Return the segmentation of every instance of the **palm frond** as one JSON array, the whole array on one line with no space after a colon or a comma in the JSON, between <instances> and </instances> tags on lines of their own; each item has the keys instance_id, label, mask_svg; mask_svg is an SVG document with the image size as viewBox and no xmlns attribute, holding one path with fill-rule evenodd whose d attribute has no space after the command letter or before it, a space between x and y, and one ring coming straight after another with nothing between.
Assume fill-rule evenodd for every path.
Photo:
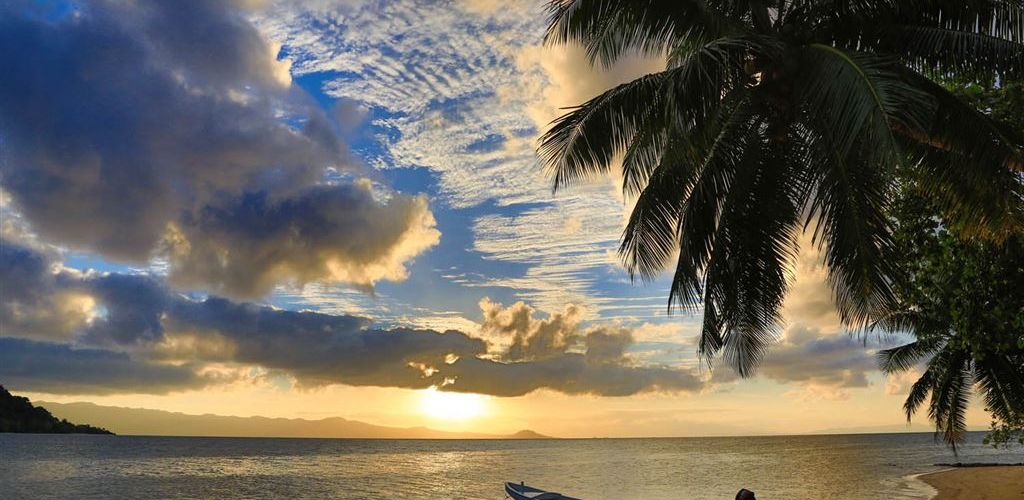
<instances>
[{"instance_id":1,"label":"palm frond","mask_svg":"<svg viewBox=\"0 0 1024 500\"><path fill-rule=\"evenodd\" d=\"M679 216L677 229L679 254L670 292L668 305L670 312L674 304L687 308L701 304L703 287L702 282L712 251L723 199L729 191L737 169L743 160L746 148L753 140L753 133L761 123L746 98L731 93L730 98L737 97L734 107L724 107L714 126L705 129L713 136L701 140L701 146L696 154L701 163L693 184L683 198L684 202ZM658 272L653 267L637 270L652 277Z\"/></svg>"},{"instance_id":2,"label":"palm frond","mask_svg":"<svg viewBox=\"0 0 1024 500\"><path fill-rule=\"evenodd\" d=\"M1024 39L1024 4L1017 0L970 0L961 2L954 0L861 0L850 2L835 0L794 1L786 13L785 22L809 31L814 39L830 41L832 45L846 49L893 55L913 64L932 68L942 72L949 70L966 70L974 72L1019 72L1021 65L1019 45Z\"/></svg>"},{"instance_id":3,"label":"palm frond","mask_svg":"<svg viewBox=\"0 0 1024 500\"><path fill-rule=\"evenodd\" d=\"M567 184L608 172L613 157L628 146L638 130L656 126L648 122L664 116L665 96L664 82L670 77L669 71L646 76L618 86L590 100L557 119L541 138L539 152L548 174L552 176L555 189Z\"/></svg>"},{"instance_id":4,"label":"palm frond","mask_svg":"<svg viewBox=\"0 0 1024 500\"><path fill-rule=\"evenodd\" d=\"M544 42L557 44L576 43L582 45L591 61L609 66L626 53L635 53L660 55L683 39L692 38L707 40L725 34L725 28L728 23L719 13L709 8L705 2L693 0L551 0L547 6L549 21Z\"/></svg>"},{"instance_id":5,"label":"palm frond","mask_svg":"<svg viewBox=\"0 0 1024 500\"><path fill-rule=\"evenodd\" d=\"M912 386L904 403L903 407L908 423L911 421L912 417L923 404L934 388L936 368L930 362L925 371Z\"/></svg>"},{"instance_id":6,"label":"palm frond","mask_svg":"<svg viewBox=\"0 0 1024 500\"><path fill-rule=\"evenodd\" d=\"M622 161L622 190L624 195L628 197L634 197L640 194L648 184L652 173L661 162L670 133L663 123L658 123L648 119L645 125L634 137L626 149Z\"/></svg>"},{"instance_id":7,"label":"palm frond","mask_svg":"<svg viewBox=\"0 0 1024 500\"><path fill-rule=\"evenodd\" d=\"M1024 181L1020 174L1024 161L1024 131L1018 131L997 122L952 94L941 86L919 75L908 76L918 88L929 93L934 103L934 116L926 129L900 129L908 140L907 148L915 152L920 159L918 164L921 174L917 180L926 193L945 213L948 218L962 229L997 240L1008 234L1020 231L1024 223Z\"/></svg>"},{"instance_id":8,"label":"palm frond","mask_svg":"<svg viewBox=\"0 0 1024 500\"><path fill-rule=\"evenodd\" d=\"M929 407L929 417L936 424L936 433L941 433L945 442L952 447L955 454L957 444L962 441L962 434L966 429L966 411L969 404L969 392L972 380L969 354L963 350L948 346L934 357L932 362L935 366L936 374L933 383L932 395Z\"/></svg>"},{"instance_id":9,"label":"palm frond","mask_svg":"<svg viewBox=\"0 0 1024 500\"><path fill-rule=\"evenodd\" d=\"M933 353L937 350L941 349L941 344L922 340L918 340L897 347L881 350L878 353L880 369L886 374L890 374L902 372L909 370L923 358Z\"/></svg>"},{"instance_id":10,"label":"palm frond","mask_svg":"<svg viewBox=\"0 0 1024 500\"><path fill-rule=\"evenodd\" d=\"M726 98L711 124L699 133L677 133L670 138L671 146L637 199L623 235L619 252L628 273L646 280L656 276L663 271L672 255L678 250L694 259L689 272L677 266L678 279L674 281L669 304L671 308L673 298L681 298L684 305L694 305L700 302L699 282L702 269L710 248L706 242L712 236L716 223L718 194L727 189L736 161L735 151L743 147L752 116L746 90L738 89ZM688 229L690 237L680 244L679 233ZM703 248L689 245L704 240ZM694 220L699 210L701 221Z\"/></svg>"},{"instance_id":11,"label":"palm frond","mask_svg":"<svg viewBox=\"0 0 1024 500\"><path fill-rule=\"evenodd\" d=\"M1024 415L1024 375L1020 370L1020 365L1009 358L1007 354L994 352L975 360L975 379L979 388L985 399L987 409L991 412L993 416L1004 421L1011 421L1017 415Z\"/></svg>"},{"instance_id":12,"label":"palm frond","mask_svg":"<svg viewBox=\"0 0 1024 500\"><path fill-rule=\"evenodd\" d=\"M684 147L678 138L660 159L659 164L641 192L630 214L619 249L619 254L624 266L633 278L639 275L644 280L652 278L663 271L678 248L678 221L686 199L685 193L693 183L692 177L698 174L699 160L683 152Z\"/></svg>"},{"instance_id":13,"label":"palm frond","mask_svg":"<svg viewBox=\"0 0 1024 500\"><path fill-rule=\"evenodd\" d=\"M891 16L891 22L935 27L953 31L972 32L995 38L1019 42L1024 40L1024 4L1018 0L907 0L898 2L889 2L891 6L884 13Z\"/></svg>"},{"instance_id":14,"label":"palm frond","mask_svg":"<svg viewBox=\"0 0 1024 500\"><path fill-rule=\"evenodd\" d=\"M799 149L792 146L799 138L792 132L776 131L767 139L751 140L724 203L706 272L704 305L713 304L720 319L718 337L722 338L723 358L742 377L750 376L769 346L776 338L781 319L780 309L791 279L789 267L796 253L800 210ZM708 361L715 352L700 352Z\"/></svg>"},{"instance_id":15,"label":"palm frond","mask_svg":"<svg viewBox=\"0 0 1024 500\"><path fill-rule=\"evenodd\" d=\"M1024 44L1019 40L1011 40L997 37L974 29L966 30L951 29L939 26L898 25L888 28L884 34L887 49L920 70L927 70L940 75L955 72L959 74L986 76L994 72L1016 74L1024 70Z\"/></svg>"},{"instance_id":16,"label":"palm frond","mask_svg":"<svg viewBox=\"0 0 1024 500\"><path fill-rule=\"evenodd\" d=\"M919 127L926 118L919 109L928 95L906 85L897 68L883 58L852 54L830 47L814 45L805 54L803 76L805 80L798 90L803 97L803 109L811 145L808 163L815 187L810 210L814 217L815 241L825 252L829 278L841 316L847 325L862 326L895 308L891 282L896 270L892 266L893 245L887 211L892 194L895 168L904 156L892 131L892 126Z\"/></svg>"}]
</instances>

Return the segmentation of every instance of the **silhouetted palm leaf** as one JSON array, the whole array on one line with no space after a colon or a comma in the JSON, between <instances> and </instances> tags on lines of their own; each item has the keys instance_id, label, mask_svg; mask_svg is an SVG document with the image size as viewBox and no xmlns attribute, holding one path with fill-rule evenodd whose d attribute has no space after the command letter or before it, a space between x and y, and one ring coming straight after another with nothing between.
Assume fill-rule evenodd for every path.
<instances>
[{"instance_id":1,"label":"silhouetted palm leaf","mask_svg":"<svg viewBox=\"0 0 1024 500\"><path fill-rule=\"evenodd\" d=\"M895 310L893 242L888 213L897 186L897 172L910 172L955 222L993 240L1021 227L1022 134L971 108L930 79L937 75L993 76L1024 73L1024 9L1019 1L875 0L799 0L772 2L725 0L551 0L547 42L581 44L594 63L608 65L631 53L665 55L667 70L616 87L568 112L544 134L539 151L556 189L609 171L615 158L623 158L623 191L638 200L624 232L620 253L631 275L652 280L675 260L669 307L704 308L704 324L697 350L709 362L720 353L742 376L748 376L776 335L781 307L791 278L787 274L801 230L812 227L828 268L828 279L844 322L853 328L876 323ZM953 430L963 415L957 409L971 375L936 374L944 400L934 411Z\"/></svg>"}]
</instances>

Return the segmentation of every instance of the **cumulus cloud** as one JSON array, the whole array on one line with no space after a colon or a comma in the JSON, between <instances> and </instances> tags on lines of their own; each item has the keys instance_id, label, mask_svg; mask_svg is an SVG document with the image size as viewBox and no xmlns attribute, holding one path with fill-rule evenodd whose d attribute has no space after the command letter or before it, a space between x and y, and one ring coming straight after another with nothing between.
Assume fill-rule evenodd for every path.
<instances>
[{"instance_id":1,"label":"cumulus cloud","mask_svg":"<svg viewBox=\"0 0 1024 500\"><path fill-rule=\"evenodd\" d=\"M578 330L581 319L581 309L577 306L568 304L562 313L553 313L546 319L534 319L535 310L520 300L507 308L484 297L479 304L483 314L481 333L508 345L503 355L507 359L518 360L544 359L563 353L577 342L580 336Z\"/></svg>"},{"instance_id":2,"label":"cumulus cloud","mask_svg":"<svg viewBox=\"0 0 1024 500\"><path fill-rule=\"evenodd\" d=\"M535 317L536 310L523 302L517 302L507 307L486 298L479 302L484 317L479 333L498 346L495 356L499 361L477 358L454 364L446 373L454 376L456 381L451 390L481 392L504 396L520 395L544 387L570 394L586 393L607 396L624 396L652 390L693 392L701 390L706 383L692 370L637 363L626 354L634 342L632 329L613 326L581 327L582 312L579 306L569 305L561 312L549 314L547 318Z\"/></svg>"},{"instance_id":3,"label":"cumulus cloud","mask_svg":"<svg viewBox=\"0 0 1024 500\"><path fill-rule=\"evenodd\" d=\"M394 196L386 202L375 200L370 183L362 181L350 185L313 187L293 197L273 199L264 192L248 194L230 205L205 207L198 215L184 218L168 239L171 283L183 287L205 287L212 292L237 297L257 297L269 291L275 284L288 283L300 286L318 280L345 282L369 287L381 279L399 281L406 278L405 262L438 243L440 236L424 196Z\"/></svg>"},{"instance_id":4,"label":"cumulus cloud","mask_svg":"<svg viewBox=\"0 0 1024 500\"><path fill-rule=\"evenodd\" d=\"M37 330L5 327L3 335L21 361L0 367L0 378L16 379L20 385L53 392L98 391L97 385L111 378L108 391L129 391L115 379L122 376L133 392L150 382L149 392L163 391L166 387L191 388L211 381L202 374L205 367L226 365L255 366L292 376L301 385L347 384L410 388L438 387L449 390L513 397L544 388L571 394L622 396L648 391L697 391L704 383L693 371L632 363L626 352L633 339L629 331L615 328L580 329L571 309L547 319L534 318L532 309L518 303L507 309L487 301L485 328L513 339L512 348L493 353L484 339L464 332L401 328L376 329L367 318L302 311L291 311L214 297L198 300L173 292L159 279L148 276L74 271L55 265L26 247L9 244L1 255L0 269L11 269L13 264L33 259L39 263L21 278L26 290L74 291L95 300L94 317L86 321L69 319L74 333L59 344L45 343ZM17 288L2 296L3 305L31 303ZM99 371L77 381L75 377L92 362Z\"/></svg>"},{"instance_id":5,"label":"cumulus cloud","mask_svg":"<svg viewBox=\"0 0 1024 500\"><path fill-rule=\"evenodd\" d=\"M335 132L345 125L290 82L289 64L250 22L246 2L219 1L173 2L100 1L72 5L72 12L56 16L29 2L6 3L0 10L0 47L10 48L0 60L0 135L5 147L0 180L14 207L44 240L126 261L143 262L171 248L171 270L182 282L206 284L202 277L208 271L217 291L243 297L267 292L275 279L300 283L321 279L367 284L379 279L402 279L402 262L436 242L436 231L423 199L395 194L387 205L374 201L357 186L309 187L321 181L326 167L352 170L345 147ZM244 238L298 227L306 218L327 223L321 231L297 230L289 240L290 248L253 246ZM392 245L364 249L381 253L371 258L360 253L362 242L378 237ZM303 266L279 252L299 247L309 250L302 257L313 261ZM238 265L252 265L253 280L239 278ZM379 218L371 231L358 221L369 215ZM325 216L327 210L352 209L353 213ZM249 224L245 227L225 228L227 223ZM256 220L261 216L275 217L272 223Z\"/></svg>"},{"instance_id":6,"label":"cumulus cloud","mask_svg":"<svg viewBox=\"0 0 1024 500\"><path fill-rule=\"evenodd\" d=\"M877 371L877 359L872 348L867 347L864 342L846 334L824 333L815 328L802 325L794 325L787 329L777 345L772 348L766 356L759 370L760 374L768 378L782 382L795 382L840 388L866 387L869 383L867 377L869 373Z\"/></svg>"},{"instance_id":7,"label":"cumulus cloud","mask_svg":"<svg viewBox=\"0 0 1024 500\"><path fill-rule=\"evenodd\" d=\"M199 300L175 293L159 279L148 276L74 271L60 266L34 249L8 244L0 251L0 278L18 287L5 289L0 306L5 315L3 336L29 339L36 344L18 344L28 357L45 352L45 359L96 359L117 366L104 373L137 373L180 377L183 370L197 374L179 386L186 388L210 382L198 374L200 368L212 365L256 366L292 376L301 385L349 384L410 388L440 387L447 390L516 397L542 388L572 394L623 396L649 391L694 392L732 379L719 372L708 382L693 368L644 362L651 359L633 355L635 338L645 333L614 325L583 326L581 308L571 305L547 316L520 301L507 306L485 299L480 302L483 319L477 331L467 332L404 328L376 329L368 319L357 316L286 310L214 297ZM787 329L761 365L760 376L783 383L793 383L815 397L843 397L849 389L868 386L868 375L877 369L873 350L851 336L795 323ZM39 327L33 308L48 307L63 292L87 298L92 308L71 315L54 308L45 319L63 327L59 337ZM33 369L41 373L49 369L48 361L30 365L21 362L17 377L26 382ZM40 342L57 339L65 343L43 349ZM46 384L56 384L60 377L51 373Z\"/></svg>"},{"instance_id":8,"label":"cumulus cloud","mask_svg":"<svg viewBox=\"0 0 1024 500\"><path fill-rule=\"evenodd\" d=\"M0 333L9 334L16 332L43 339L67 339L82 325L90 320L94 302L90 297L65 286L65 280L62 275L53 272L51 260L44 254L30 248L10 244L9 240L0 245ZM8 233L0 232L0 237L5 239L12 236Z\"/></svg>"},{"instance_id":9,"label":"cumulus cloud","mask_svg":"<svg viewBox=\"0 0 1024 500\"><path fill-rule=\"evenodd\" d=\"M887 375L885 382L885 394L892 396L906 396L912 386L922 376L922 369L918 366L906 371Z\"/></svg>"}]
</instances>

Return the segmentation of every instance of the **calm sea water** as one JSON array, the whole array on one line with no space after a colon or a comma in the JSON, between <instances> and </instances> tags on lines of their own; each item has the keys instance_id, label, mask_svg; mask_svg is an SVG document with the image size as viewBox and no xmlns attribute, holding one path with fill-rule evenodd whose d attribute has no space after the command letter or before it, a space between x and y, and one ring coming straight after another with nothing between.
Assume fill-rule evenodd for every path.
<instances>
[{"instance_id":1,"label":"calm sea water","mask_svg":"<svg viewBox=\"0 0 1024 500\"><path fill-rule=\"evenodd\" d=\"M932 464L956 460L943 446L935 444L930 434L905 434L783 437L497 441L282 439L0 434L0 498L335 498L358 499L415 498L501 499L503 481L520 481L588 499L732 499L740 486L755 490L759 499L927 499L932 490L908 476L939 469ZM959 461L1023 462L1024 454L1019 448L1010 452L992 450L979 444L984 433L972 433Z\"/></svg>"}]
</instances>

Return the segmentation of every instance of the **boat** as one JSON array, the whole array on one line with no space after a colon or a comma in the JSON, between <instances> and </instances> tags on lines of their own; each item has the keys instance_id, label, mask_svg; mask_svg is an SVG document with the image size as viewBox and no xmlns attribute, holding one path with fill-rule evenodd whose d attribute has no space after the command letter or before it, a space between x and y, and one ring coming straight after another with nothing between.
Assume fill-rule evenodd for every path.
<instances>
[{"instance_id":1,"label":"boat","mask_svg":"<svg viewBox=\"0 0 1024 500\"><path fill-rule=\"evenodd\" d=\"M581 500L576 498L566 496L559 493L546 491L528 486L521 482L517 484L512 482L507 482L505 485L505 491L508 497L514 500Z\"/></svg>"}]
</instances>

